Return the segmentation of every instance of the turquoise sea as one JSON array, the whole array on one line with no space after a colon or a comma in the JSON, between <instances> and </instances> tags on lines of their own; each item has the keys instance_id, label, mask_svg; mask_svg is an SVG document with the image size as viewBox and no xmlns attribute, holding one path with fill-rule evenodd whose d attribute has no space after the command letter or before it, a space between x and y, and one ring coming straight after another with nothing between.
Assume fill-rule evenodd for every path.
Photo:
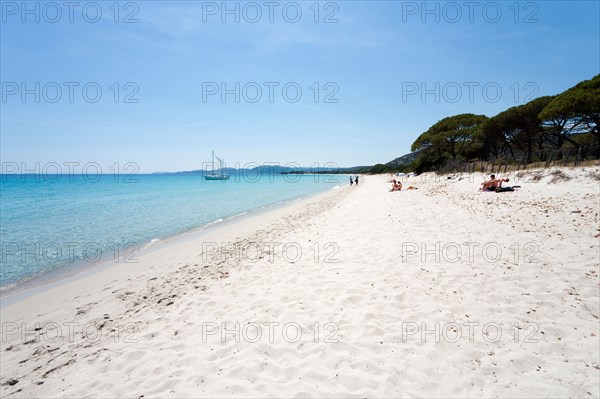
<instances>
[{"instance_id":1,"label":"turquoise sea","mask_svg":"<svg viewBox=\"0 0 600 399\"><path fill-rule=\"evenodd\" d=\"M334 188L345 181L344 176L328 175L282 175L276 174L233 176L228 181L205 181L201 175L170 174L121 177L94 175L81 176L73 175L0 175L0 290L4 291L73 265L93 264L108 258L129 257L147 246L170 237L268 207Z\"/></svg>"}]
</instances>

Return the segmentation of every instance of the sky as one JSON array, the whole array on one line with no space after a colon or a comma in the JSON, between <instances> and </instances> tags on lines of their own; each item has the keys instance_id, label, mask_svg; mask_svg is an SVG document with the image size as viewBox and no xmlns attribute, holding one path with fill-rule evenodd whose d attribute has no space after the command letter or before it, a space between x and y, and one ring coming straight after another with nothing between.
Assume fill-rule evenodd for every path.
<instances>
[{"instance_id":1,"label":"sky","mask_svg":"<svg viewBox=\"0 0 600 399\"><path fill-rule=\"evenodd\" d=\"M230 167L270 163L309 166L338 165L343 167L384 163L409 152L414 139L442 118L462 113L493 115L541 96L557 94L600 73L600 1L313 1L126 1L26 2L1 0L0 60L2 89L0 117L0 153L4 173L8 166L43 172L46 165L77 168L98 165L105 170L134 165L139 173L200 169L214 150Z\"/></svg>"}]
</instances>

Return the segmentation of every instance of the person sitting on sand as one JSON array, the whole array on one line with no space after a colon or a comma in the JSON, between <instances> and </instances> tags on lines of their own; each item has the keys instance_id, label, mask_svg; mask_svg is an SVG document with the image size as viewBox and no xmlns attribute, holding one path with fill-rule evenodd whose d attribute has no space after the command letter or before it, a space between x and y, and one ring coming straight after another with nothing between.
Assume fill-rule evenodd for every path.
<instances>
[{"instance_id":1,"label":"person sitting on sand","mask_svg":"<svg viewBox=\"0 0 600 399\"><path fill-rule=\"evenodd\" d=\"M396 181L395 179L393 180L392 181L392 187L390 191L390 192L397 191L401 191L402 187L402 183L400 181Z\"/></svg>"},{"instance_id":2,"label":"person sitting on sand","mask_svg":"<svg viewBox=\"0 0 600 399\"><path fill-rule=\"evenodd\" d=\"M502 187L502 183L504 182L508 182L509 178L497 179L494 174L490 175L490 180L484 182L483 181L481 190L484 191L495 191L497 188Z\"/></svg>"}]
</instances>

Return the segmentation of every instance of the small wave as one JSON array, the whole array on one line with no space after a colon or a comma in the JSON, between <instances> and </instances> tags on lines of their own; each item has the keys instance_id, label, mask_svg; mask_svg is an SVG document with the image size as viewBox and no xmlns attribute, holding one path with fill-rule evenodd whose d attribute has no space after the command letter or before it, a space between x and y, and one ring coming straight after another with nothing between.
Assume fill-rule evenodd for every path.
<instances>
[{"instance_id":1,"label":"small wave","mask_svg":"<svg viewBox=\"0 0 600 399\"><path fill-rule=\"evenodd\" d=\"M0 286L0 293L2 293L6 291L8 291L12 289L17 286L17 283L12 283L2 286Z\"/></svg>"},{"instance_id":2,"label":"small wave","mask_svg":"<svg viewBox=\"0 0 600 399\"><path fill-rule=\"evenodd\" d=\"M156 237L149 242L144 245L141 249L142 250L146 249L153 245L158 243L162 241Z\"/></svg>"},{"instance_id":3,"label":"small wave","mask_svg":"<svg viewBox=\"0 0 600 399\"><path fill-rule=\"evenodd\" d=\"M336 190L341 188L341 186L339 185L335 185L337 186L334 186L330 189L332 190Z\"/></svg>"},{"instance_id":4,"label":"small wave","mask_svg":"<svg viewBox=\"0 0 600 399\"><path fill-rule=\"evenodd\" d=\"M231 216L227 218L229 220L245 215L249 212L245 211L240 213L239 213Z\"/></svg>"},{"instance_id":5,"label":"small wave","mask_svg":"<svg viewBox=\"0 0 600 399\"><path fill-rule=\"evenodd\" d=\"M221 218L217 219L204 225L204 227L213 226L211 225L217 224L223 222L223 220L224 219Z\"/></svg>"}]
</instances>

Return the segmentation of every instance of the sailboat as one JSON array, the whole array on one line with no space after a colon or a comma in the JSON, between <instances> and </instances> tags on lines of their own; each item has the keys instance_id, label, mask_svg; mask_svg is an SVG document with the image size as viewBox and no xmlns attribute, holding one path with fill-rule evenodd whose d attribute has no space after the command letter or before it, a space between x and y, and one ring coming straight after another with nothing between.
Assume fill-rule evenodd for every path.
<instances>
[{"instance_id":1,"label":"sailboat","mask_svg":"<svg viewBox=\"0 0 600 399\"><path fill-rule=\"evenodd\" d=\"M205 180L228 180L230 176L228 174L224 173L223 172L224 165L224 161L220 159L221 158L215 156L214 151L212 151L212 170L210 174L204 175ZM219 173L215 172L215 159L216 157L219 162Z\"/></svg>"}]
</instances>

